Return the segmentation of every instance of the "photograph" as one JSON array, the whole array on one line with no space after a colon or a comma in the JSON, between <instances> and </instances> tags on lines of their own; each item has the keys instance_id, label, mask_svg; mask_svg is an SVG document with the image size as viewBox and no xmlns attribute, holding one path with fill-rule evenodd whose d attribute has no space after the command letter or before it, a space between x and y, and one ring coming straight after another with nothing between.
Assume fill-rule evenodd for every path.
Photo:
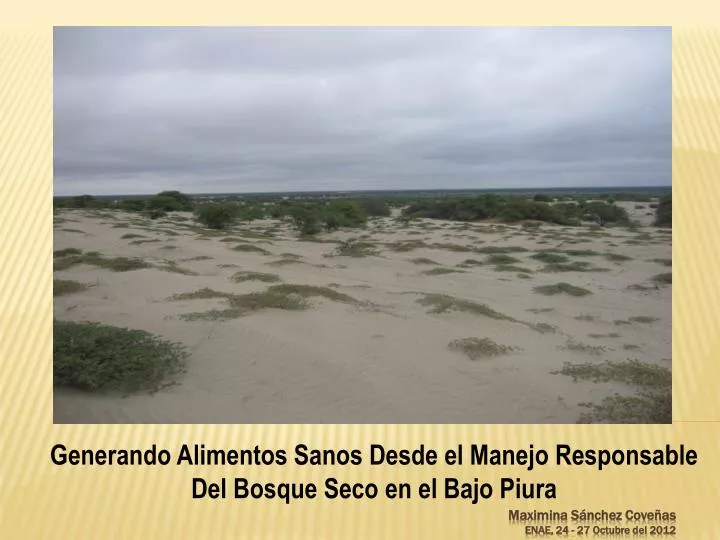
<instances>
[{"instance_id":1,"label":"photograph","mask_svg":"<svg viewBox=\"0 0 720 540\"><path fill-rule=\"evenodd\" d=\"M672 31L670 27L119 27L54 27L53 40L53 422L62 424L672 424Z\"/></svg>"}]
</instances>

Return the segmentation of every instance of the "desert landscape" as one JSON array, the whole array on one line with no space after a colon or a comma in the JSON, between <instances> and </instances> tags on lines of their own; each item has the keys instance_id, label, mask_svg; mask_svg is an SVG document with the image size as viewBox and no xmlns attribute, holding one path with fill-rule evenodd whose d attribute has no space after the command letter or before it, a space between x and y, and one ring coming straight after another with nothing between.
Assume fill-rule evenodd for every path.
<instances>
[{"instance_id":1,"label":"desert landscape","mask_svg":"<svg viewBox=\"0 0 720 540\"><path fill-rule=\"evenodd\" d=\"M657 199L651 205L629 201L613 202L627 212L628 223L605 226L585 222L575 227L530 220L508 223L491 220L465 221L403 217L403 208L395 204L389 216L372 216L361 226L304 235L287 217L234 221L222 230L203 226L192 212L145 213L103 208L57 208L54 221L55 323L91 322L144 331L183 350L182 368L155 388L126 392L99 389L92 378L61 385L56 363L53 420L60 423L490 423L669 422L671 418L671 228L655 226Z\"/></svg>"}]
</instances>

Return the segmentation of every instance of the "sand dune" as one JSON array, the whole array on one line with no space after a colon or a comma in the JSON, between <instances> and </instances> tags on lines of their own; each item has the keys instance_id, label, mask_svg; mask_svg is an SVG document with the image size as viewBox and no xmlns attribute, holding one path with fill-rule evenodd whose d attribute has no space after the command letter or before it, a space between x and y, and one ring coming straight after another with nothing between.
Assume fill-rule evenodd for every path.
<instances>
[{"instance_id":1,"label":"sand dune","mask_svg":"<svg viewBox=\"0 0 720 540\"><path fill-rule=\"evenodd\" d=\"M505 225L418 220L405 227L390 218L374 219L367 229L320 235L322 242L300 241L290 228L275 221L258 221L218 234L206 234L182 213L154 222L123 213L69 211L61 213L55 227L55 249L76 248L112 256L143 257L156 267L117 273L86 264L55 272L55 277L91 284L86 290L54 298L56 319L93 321L146 330L187 346L193 352L181 383L151 395L97 395L55 388L54 422L71 423L574 423L583 412L582 402L596 402L616 393L632 396L637 390L627 384L578 381L556 372L566 363L638 360L670 368L671 349L671 286L655 284L652 277L671 270L657 260L671 259L671 234L651 227L649 215L628 205L631 216L645 225L638 231L543 225L537 230ZM280 283L323 287L353 297L351 303L310 296L311 309L297 311L267 309L227 319L187 320L182 315L227 309L223 298L168 301L171 296L206 288L234 295L266 290L272 283L252 280L237 282L230 278L239 271L277 274ZM539 249L586 251L567 255L571 261L585 261L606 270L547 272L546 262L531 258ZM464 338L486 338L515 349L506 354L474 360L448 344ZM379 253L363 257L331 256L338 240L357 238L375 245ZM433 299L449 297L489 307L500 317L461 309L433 314ZM505 254L518 260L498 269L481 248L510 246L527 249ZM591 291L585 296L535 293L535 287L562 282ZM233 250L236 245L255 246L268 252ZM401 242L416 242L415 250L397 251ZM455 272L430 274L426 271L440 268ZM275 230L273 237L260 238L269 228ZM485 264L462 263L470 258Z\"/></svg>"}]
</instances>

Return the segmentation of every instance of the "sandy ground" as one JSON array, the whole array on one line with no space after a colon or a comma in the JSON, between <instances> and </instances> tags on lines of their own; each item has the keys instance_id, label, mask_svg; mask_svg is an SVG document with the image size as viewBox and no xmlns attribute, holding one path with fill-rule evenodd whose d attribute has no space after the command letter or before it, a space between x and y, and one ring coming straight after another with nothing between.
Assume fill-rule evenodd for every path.
<instances>
[{"instance_id":1,"label":"sandy ground","mask_svg":"<svg viewBox=\"0 0 720 540\"><path fill-rule=\"evenodd\" d=\"M617 384L582 382L554 372L565 364L634 358L671 367L671 286L654 287L651 276L672 270L652 260L671 257L671 235L652 226L647 205L624 204L644 226L637 232L604 228L598 236L587 236L588 229L544 225L532 233L521 227L420 220L405 227L390 218L374 219L366 230L320 235L325 241L359 237L380 247L379 255L364 257L328 257L336 244L299 241L294 233L277 221L254 222L216 236L205 236L180 214L155 222L122 213L69 211L56 215L54 249L78 248L108 255L170 260L198 275L184 275L153 268L117 273L90 266L77 266L54 276L92 284L86 291L55 298L54 312L57 319L94 321L148 331L186 345L192 352L187 371L178 384L153 395L113 396L54 389L54 418L56 423L574 423L583 411L580 402L596 402L613 393L634 394L634 389ZM330 286L359 300L361 305L349 305L318 298L311 299L314 308L304 311L267 310L226 321L186 321L180 315L222 307L222 300L166 301L171 295L205 288L238 294L264 290L270 285L255 281L236 283L229 278L239 270L275 273L286 283ZM463 268L461 273L426 275L422 272L432 268L411 261L424 256L449 269L469 258L482 260L488 255L448 250L444 247L424 247L408 252L395 252L386 245L407 240L466 246L523 246L531 251L511 254L533 272L523 280L516 271L498 271L491 265ZM627 255L631 260L613 262L601 257L573 257L610 270L605 272L540 272L544 264L530 258L534 251L549 248L591 250ZM434 314L417 301L423 293L440 293L485 304L521 323L461 312ZM507 356L474 360L448 346L451 341L472 336L519 348ZM222 238L277 228L270 242L244 237L272 254L232 251L234 244ZM535 286L565 282L593 291L588 297L545 296L532 291ZM568 340L605 348L600 355L566 348ZM271 266L284 252L301 256L297 264ZM130 232L157 241L137 244L121 237ZM524 322L554 325L556 332L539 332ZM636 316L655 317L656 322L617 324ZM642 283L647 290L627 288Z\"/></svg>"}]
</instances>

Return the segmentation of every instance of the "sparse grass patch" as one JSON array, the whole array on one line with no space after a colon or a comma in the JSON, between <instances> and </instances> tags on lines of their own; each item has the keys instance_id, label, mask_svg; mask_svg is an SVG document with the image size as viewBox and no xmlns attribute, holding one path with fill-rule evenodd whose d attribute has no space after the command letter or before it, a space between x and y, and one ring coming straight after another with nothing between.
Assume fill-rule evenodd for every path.
<instances>
[{"instance_id":1,"label":"sparse grass patch","mask_svg":"<svg viewBox=\"0 0 720 540\"><path fill-rule=\"evenodd\" d=\"M219 240L220 242L229 243L249 243L249 241L239 237L229 236L223 238Z\"/></svg>"},{"instance_id":2,"label":"sparse grass patch","mask_svg":"<svg viewBox=\"0 0 720 540\"><path fill-rule=\"evenodd\" d=\"M453 311L460 311L488 317L499 320L504 320L514 322L520 322L513 318L498 312L486 305L467 300L461 299L447 295L423 293L423 297L418 299L416 302L424 306L430 307L429 313L436 314L447 313Z\"/></svg>"},{"instance_id":3,"label":"sparse grass patch","mask_svg":"<svg viewBox=\"0 0 720 540\"><path fill-rule=\"evenodd\" d=\"M629 260L633 258L628 256L620 254L608 252L604 255L605 257L608 261L617 262L621 262Z\"/></svg>"},{"instance_id":4,"label":"sparse grass patch","mask_svg":"<svg viewBox=\"0 0 720 540\"><path fill-rule=\"evenodd\" d=\"M452 350L460 351L472 360L484 358L496 357L509 354L516 351L521 350L517 347L508 346L499 344L488 338L477 338L474 337L470 338L457 339L450 342L447 346Z\"/></svg>"},{"instance_id":5,"label":"sparse grass patch","mask_svg":"<svg viewBox=\"0 0 720 540\"><path fill-rule=\"evenodd\" d=\"M409 240L407 241L387 243L384 245L389 249L394 252L408 252L412 251L416 249L425 248L430 248L430 246L423 241L419 240Z\"/></svg>"},{"instance_id":6,"label":"sparse grass patch","mask_svg":"<svg viewBox=\"0 0 720 540\"><path fill-rule=\"evenodd\" d=\"M621 337L621 335L617 333L600 334L596 333L592 333L587 336L595 339L610 338L617 338Z\"/></svg>"},{"instance_id":7,"label":"sparse grass patch","mask_svg":"<svg viewBox=\"0 0 720 540\"><path fill-rule=\"evenodd\" d=\"M86 234L85 231L79 230L80 229L68 228L64 228L60 231L75 233L82 234Z\"/></svg>"},{"instance_id":8,"label":"sparse grass patch","mask_svg":"<svg viewBox=\"0 0 720 540\"><path fill-rule=\"evenodd\" d=\"M65 270L78 265L85 264L95 266L117 272L122 272L150 268L152 265L143 260L138 258L116 257L106 257L97 252L88 252L83 254L79 254L56 258L54 262L54 271Z\"/></svg>"},{"instance_id":9,"label":"sparse grass patch","mask_svg":"<svg viewBox=\"0 0 720 540\"><path fill-rule=\"evenodd\" d=\"M195 272L189 269L183 267L177 266L175 263L169 262L168 263L154 267L159 270L184 275L195 276L200 275Z\"/></svg>"},{"instance_id":10,"label":"sparse grass patch","mask_svg":"<svg viewBox=\"0 0 720 540\"><path fill-rule=\"evenodd\" d=\"M507 272L514 272L521 273L525 275L529 275L533 271L527 268L515 265L507 264L499 264L494 267L494 271Z\"/></svg>"},{"instance_id":11,"label":"sparse grass patch","mask_svg":"<svg viewBox=\"0 0 720 540\"><path fill-rule=\"evenodd\" d=\"M467 268L465 267L470 267L483 266L484 264L483 262L476 259L464 259L462 262L457 264L456 267Z\"/></svg>"},{"instance_id":12,"label":"sparse grass patch","mask_svg":"<svg viewBox=\"0 0 720 540\"><path fill-rule=\"evenodd\" d=\"M428 246L434 249L438 249L447 250L455 252L470 252L474 249L463 245L448 243L435 243Z\"/></svg>"},{"instance_id":13,"label":"sparse grass patch","mask_svg":"<svg viewBox=\"0 0 720 540\"><path fill-rule=\"evenodd\" d=\"M633 316L628 319L629 321L634 322L645 324L651 324L651 323L659 321L660 319L656 317L650 316Z\"/></svg>"},{"instance_id":14,"label":"sparse grass patch","mask_svg":"<svg viewBox=\"0 0 720 540\"><path fill-rule=\"evenodd\" d=\"M143 235L132 233L128 233L121 236L121 239L130 239L143 238L147 238Z\"/></svg>"},{"instance_id":15,"label":"sparse grass patch","mask_svg":"<svg viewBox=\"0 0 720 540\"><path fill-rule=\"evenodd\" d=\"M53 279L53 297L62 296L74 293L79 292L88 288L87 284L71 280L67 280Z\"/></svg>"},{"instance_id":16,"label":"sparse grass patch","mask_svg":"<svg viewBox=\"0 0 720 540\"><path fill-rule=\"evenodd\" d=\"M202 256L198 256L182 259L182 260L187 262L192 261L212 260L213 258L209 256L208 256L200 255Z\"/></svg>"},{"instance_id":17,"label":"sparse grass patch","mask_svg":"<svg viewBox=\"0 0 720 540\"><path fill-rule=\"evenodd\" d=\"M503 253L495 253L487 256L484 262L488 264L501 265L508 265L520 262L519 259Z\"/></svg>"},{"instance_id":18,"label":"sparse grass patch","mask_svg":"<svg viewBox=\"0 0 720 540\"><path fill-rule=\"evenodd\" d=\"M67 248L63 249L54 251L53 255L55 258L60 257L65 257L73 255L80 255L82 254L82 250L75 248Z\"/></svg>"},{"instance_id":19,"label":"sparse grass patch","mask_svg":"<svg viewBox=\"0 0 720 540\"><path fill-rule=\"evenodd\" d=\"M143 391L156 391L163 387L171 377L184 371L185 362L189 355L182 345L163 340L145 331L128 329L94 323L53 321L53 373L55 386L69 387L87 391L106 391L115 390L128 393Z\"/></svg>"},{"instance_id":20,"label":"sparse grass patch","mask_svg":"<svg viewBox=\"0 0 720 540\"><path fill-rule=\"evenodd\" d=\"M254 252L259 253L265 255L270 255L270 252L260 247L250 244L239 244L231 248L235 251L242 252Z\"/></svg>"},{"instance_id":21,"label":"sparse grass patch","mask_svg":"<svg viewBox=\"0 0 720 540\"><path fill-rule=\"evenodd\" d=\"M654 259L650 259L649 262L654 262L662 265L668 267L672 267L672 259L670 258L656 258Z\"/></svg>"},{"instance_id":22,"label":"sparse grass patch","mask_svg":"<svg viewBox=\"0 0 720 540\"><path fill-rule=\"evenodd\" d=\"M657 389L672 386L671 370L652 364L642 362L636 359L629 359L622 362L607 361L600 364L594 363L574 364L566 363L561 371L555 372L572 377L574 381L583 380L594 382L619 382L631 385Z\"/></svg>"},{"instance_id":23,"label":"sparse grass patch","mask_svg":"<svg viewBox=\"0 0 720 540\"><path fill-rule=\"evenodd\" d=\"M453 273L464 273L460 270L455 269L451 268L439 267L423 271L422 274L432 276L437 275L441 275Z\"/></svg>"},{"instance_id":24,"label":"sparse grass patch","mask_svg":"<svg viewBox=\"0 0 720 540\"><path fill-rule=\"evenodd\" d=\"M567 294L573 296L580 297L592 294L592 292L586 289L580 288L564 282L560 282L552 285L548 285L538 286L533 289L534 292L546 295Z\"/></svg>"},{"instance_id":25,"label":"sparse grass patch","mask_svg":"<svg viewBox=\"0 0 720 540\"><path fill-rule=\"evenodd\" d=\"M672 398L671 389L659 391L640 391L634 396L627 396L615 395L604 398L601 404L583 403L579 405L589 408L589 412L580 416L578 423L595 423L600 422L634 424L672 424Z\"/></svg>"},{"instance_id":26,"label":"sparse grass patch","mask_svg":"<svg viewBox=\"0 0 720 540\"><path fill-rule=\"evenodd\" d=\"M233 294L220 292L209 288L204 288L196 291L185 293L179 293L172 296L167 299L169 301L174 301L191 300L202 299L225 298L229 298Z\"/></svg>"},{"instance_id":27,"label":"sparse grass patch","mask_svg":"<svg viewBox=\"0 0 720 540\"><path fill-rule=\"evenodd\" d=\"M253 281L259 281L267 283L276 283L282 280L280 278L277 274L265 273L261 272L241 271L234 274L230 279L236 282Z\"/></svg>"},{"instance_id":28,"label":"sparse grass patch","mask_svg":"<svg viewBox=\"0 0 720 540\"><path fill-rule=\"evenodd\" d=\"M535 314L551 312L556 308L529 308L525 310L527 311Z\"/></svg>"},{"instance_id":29,"label":"sparse grass patch","mask_svg":"<svg viewBox=\"0 0 720 540\"><path fill-rule=\"evenodd\" d=\"M628 291L629 290L635 290L643 292L654 291L658 290L659 288L657 284L653 286L650 286L642 284L632 284L627 286Z\"/></svg>"},{"instance_id":30,"label":"sparse grass patch","mask_svg":"<svg viewBox=\"0 0 720 540\"><path fill-rule=\"evenodd\" d=\"M563 348L565 350L588 353L588 354L599 355L606 351L606 348L602 346L594 346L585 344L569 339Z\"/></svg>"},{"instance_id":31,"label":"sparse grass patch","mask_svg":"<svg viewBox=\"0 0 720 540\"><path fill-rule=\"evenodd\" d=\"M473 251L484 254L501 254L526 252L529 251L528 249L520 246L506 246L502 247L498 246L484 246Z\"/></svg>"},{"instance_id":32,"label":"sparse grass patch","mask_svg":"<svg viewBox=\"0 0 720 540\"><path fill-rule=\"evenodd\" d=\"M419 257L409 260L413 263L417 265L438 265L439 263L431 259L423 257Z\"/></svg>"},{"instance_id":33,"label":"sparse grass patch","mask_svg":"<svg viewBox=\"0 0 720 540\"><path fill-rule=\"evenodd\" d=\"M528 327L533 330L543 334L550 333L555 333L559 332L559 328L557 326L547 323L540 322L542 323L523 323Z\"/></svg>"},{"instance_id":34,"label":"sparse grass patch","mask_svg":"<svg viewBox=\"0 0 720 540\"><path fill-rule=\"evenodd\" d=\"M569 261L568 257L562 254L545 251L534 254L530 258L547 263L560 263Z\"/></svg>"},{"instance_id":35,"label":"sparse grass patch","mask_svg":"<svg viewBox=\"0 0 720 540\"><path fill-rule=\"evenodd\" d=\"M333 251L330 255L331 256L364 257L378 254L378 250L375 245L370 243L357 241L358 240L348 240L340 243Z\"/></svg>"},{"instance_id":36,"label":"sparse grass patch","mask_svg":"<svg viewBox=\"0 0 720 540\"><path fill-rule=\"evenodd\" d=\"M583 261L574 261L569 263L553 263L547 264L540 270L543 272L553 273L566 272L598 272L607 271L607 269L592 266L590 263Z\"/></svg>"},{"instance_id":37,"label":"sparse grass patch","mask_svg":"<svg viewBox=\"0 0 720 540\"><path fill-rule=\"evenodd\" d=\"M596 317L592 315L586 314L582 314L574 317L576 320L592 322L591 321L596 321Z\"/></svg>"},{"instance_id":38,"label":"sparse grass patch","mask_svg":"<svg viewBox=\"0 0 720 540\"><path fill-rule=\"evenodd\" d=\"M129 224L127 223L119 223L112 225L112 228L121 228L125 229L129 228Z\"/></svg>"},{"instance_id":39,"label":"sparse grass patch","mask_svg":"<svg viewBox=\"0 0 720 540\"><path fill-rule=\"evenodd\" d=\"M669 272L667 273L663 273L653 276L652 281L659 284L672 284L672 274L673 273Z\"/></svg>"},{"instance_id":40,"label":"sparse grass patch","mask_svg":"<svg viewBox=\"0 0 720 540\"><path fill-rule=\"evenodd\" d=\"M594 250L588 249L582 250L564 250L563 252L568 255L573 256L585 257L590 256L599 256L602 254Z\"/></svg>"},{"instance_id":41,"label":"sparse grass patch","mask_svg":"<svg viewBox=\"0 0 720 540\"><path fill-rule=\"evenodd\" d=\"M336 302L352 304L356 304L359 302L356 299L346 294L335 291L327 287L314 286L308 285L286 284L271 286L268 290L275 293L289 295L298 295L304 298L317 297L322 297Z\"/></svg>"},{"instance_id":42,"label":"sparse grass patch","mask_svg":"<svg viewBox=\"0 0 720 540\"><path fill-rule=\"evenodd\" d=\"M608 397L598 404L586 403L580 404L591 410L580 417L579 422L584 423L604 422L615 423L672 423L672 378L670 370L656 365L629 359L623 362L606 362L602 364L566 364L561 371L554 373L570 376L574 381L585 380L596 382L619 382L640 388L636 396L624 396L616 395Z\"/></svg>"},{"instance_id":43,"label":"sparse grass patch","mask_svg":"<svg viewBox=\"0 0 720 540\"><path fill-rule=\"evenodd\" d=\"M295 264L305 264L304 262L296 258L283 258L267 263L268 266L278 267L283 266Z\"/></svg>"},{"instance_id":44,"label":"sparse grass patch","mask_svg":"<svg viewBox=\"0 0 720 540\"><path fill-rule=\"evenodd\" d=\"M149 243L157 243L161 241L158 239L140 239L138 240L134 240L129 243L129 244L134 245L139 245Z\"/></svg>"}]
</instances>

